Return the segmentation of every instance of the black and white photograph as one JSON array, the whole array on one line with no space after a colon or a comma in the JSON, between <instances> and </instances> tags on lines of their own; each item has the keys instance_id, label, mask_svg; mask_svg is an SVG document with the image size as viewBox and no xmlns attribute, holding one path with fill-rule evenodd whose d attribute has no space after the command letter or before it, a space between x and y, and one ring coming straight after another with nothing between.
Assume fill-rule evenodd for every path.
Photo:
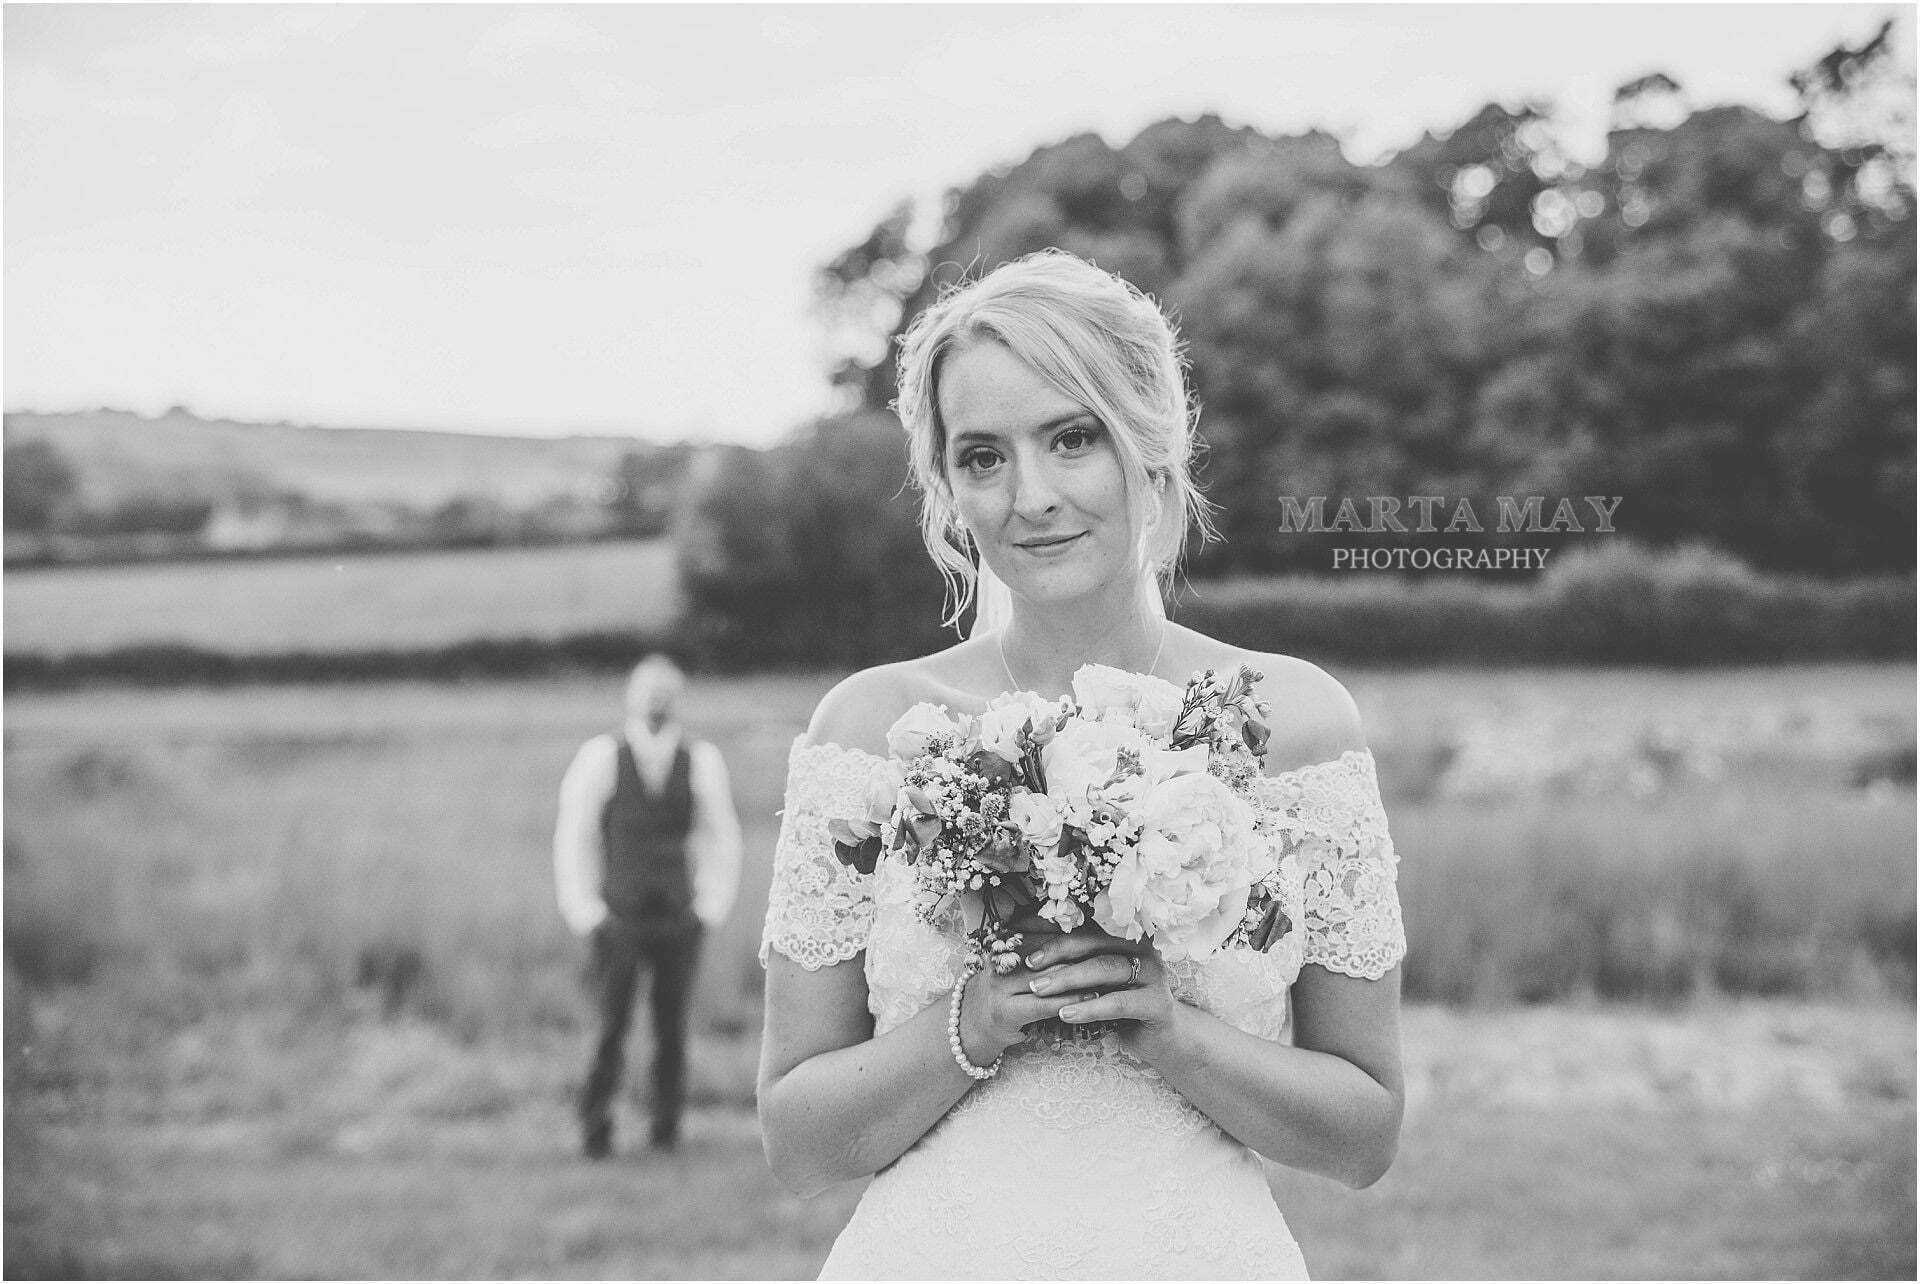
<instances>
[{"instance_id":1,"label":"black and white photograph","mask_svg":"<svg viewBox=\"0 0 1920 1284\"><path fill-rule=\"evenodd\" d=\"M11 3L0 14L4 278L4 1278L17 1279L1911 1280L1916 1268L1915 7L1911 4Z\"/></svg>"}]
</instances>

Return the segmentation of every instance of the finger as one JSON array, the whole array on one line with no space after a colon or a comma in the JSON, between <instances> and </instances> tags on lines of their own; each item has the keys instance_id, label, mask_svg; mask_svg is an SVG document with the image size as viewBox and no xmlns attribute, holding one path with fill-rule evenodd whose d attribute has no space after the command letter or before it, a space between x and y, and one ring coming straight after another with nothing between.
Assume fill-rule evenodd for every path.
<instances>
[{"instance_id":1,"label":"finger","mask_svg":"<svg viewBox=\"0 0 1920 1284\"><path fill-rule=\"evenodd\" d=\"M1095 997L1091 992L1056 996L1021 995L1012 997L1004 1010L1015 1025L1024 1028L1036 1022L1058 1017L1063 1006L1087 1001Z\"/></svg>"},{"instance_id":2,"label":"finger","mask_svg":"<svg viewBox=\"0 0 1920 1284\"><path fill-rule=\"evenodd\" d=\"M1139 953L1140 943L1126 941L1101 932L1077 931L1044 941L1024 953L1024 960L1029 968L1034 970L1102 955L1126 955Z\"/></svg>"},{"instance_id":3,"label":"finger","mask_svg":"<svg viewBox=\"0 0 1920 1284\"><path fill-rule=\"evenodd\" d=\"M1100 1021L1134 1019L1144 1015L1142 991L1123 989L1077 999L1060 1007L1058 1014L1061 1019L1070 1023L1079 1024Z\"/></svg>"},{"instance_id":4,"label":"finger","mask_svg":"<svg viewBox=\"0 0 1920 1284\"><path fill-rule=\"evenodd\" d=\"M1028 987L1035 994L1052 996L1078 991L1102 991L1124 988L1135 984L1135 974L1131 961L1134 956L1104 953L1083 960L1053 965L1029 976Z\"/></svg>"}]
</instances>

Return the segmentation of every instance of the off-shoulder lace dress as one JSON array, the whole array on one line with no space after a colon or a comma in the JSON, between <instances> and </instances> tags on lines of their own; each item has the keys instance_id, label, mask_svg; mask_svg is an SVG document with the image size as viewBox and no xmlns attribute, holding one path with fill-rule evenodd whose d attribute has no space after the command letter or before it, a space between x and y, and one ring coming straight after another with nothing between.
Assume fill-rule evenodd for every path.
<instances>
[{"instance_id":1,"label":"off-shoulder lace dress","mask_svg":"<svg viewBox=\"0 0 1920 1284\"><path fill-rule=\"evenodd\" d=\"M872 1181L825 1264L821 1278L912 1278L1305 1279L1305 1261L1270 1193L1261 1158L1226 1134L1109 1034L1092 1040L1035 1035L1008 1052L1001 1075L972 1088L939 1123ZM1340 758L1260 780L1260 831L1281 856L1297 930L1268 952L1228 949L1203 962L1171 965L1175 994L1243 1030L1274 1041L1289 1036L1289 989L1305 963L1376 980L1397 963L1405 949L1395 883L1395 859L1370 753L1351 750ZM811 970L861 957L877 1036L948 997L967 949L958 923L929 925L915 914L913 870L889 858L864 877L835 859L827 822L859 815L873 755L801 738L793 747L761 956L775 951Z\"/></svg>"}]
</instances>

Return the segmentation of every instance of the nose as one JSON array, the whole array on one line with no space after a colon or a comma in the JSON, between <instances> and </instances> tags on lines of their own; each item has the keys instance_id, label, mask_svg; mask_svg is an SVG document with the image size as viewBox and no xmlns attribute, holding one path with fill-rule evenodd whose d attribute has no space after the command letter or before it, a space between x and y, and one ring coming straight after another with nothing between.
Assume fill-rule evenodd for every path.
<instances>
[{"instance_id":1,"label":"nose","mask_svg":"<svg viewBox=\"0 0 1920 1284\"><path fill-rule=\"evenodd\" d=\"M1014 507L1018 516L1030 522L1043 523L1060 507L1060 491L1046 464L1039 461L1022 461L1016 465Z\"/></svg>"}]
</instances>

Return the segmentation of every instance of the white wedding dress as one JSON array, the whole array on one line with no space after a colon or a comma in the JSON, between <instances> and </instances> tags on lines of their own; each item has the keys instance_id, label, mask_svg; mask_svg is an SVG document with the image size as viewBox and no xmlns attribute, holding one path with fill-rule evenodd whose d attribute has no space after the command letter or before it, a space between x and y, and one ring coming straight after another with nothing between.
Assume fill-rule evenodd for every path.
<instances>
[{"instance_id":1,"label":"white wedding dress","mask_svg":"<svg viewBox=\"0 0 1920 1284\"><path fill-rule=\"evenodd\" d=\"M999 1077L978 1084L912 1147L873 1179L825 1264L821 1278L1305 1279L1305 1261L1271 1195L1260 1157L1225 1133L1108 1034L1095 1039L1035 1035L1008 1052ZM1261 831L1283 859L1295 931L1264 954L1242 948L1171 966L1176 995L1243 1030L1277 1041L1289 1036L1289 988L1305 963L1377 980L1405 953L1392 848L1370 753L1349 751L1341 758L1261 780ZM773 949L811 970L862 956L876 1036L948 997L967 951L958 923L929 926L914 913L914 871L889 857L865 877L836 860L827 821L860 815L873 754L803 739L794 744L761 955Z\"/></svg>"}]
</instances>

